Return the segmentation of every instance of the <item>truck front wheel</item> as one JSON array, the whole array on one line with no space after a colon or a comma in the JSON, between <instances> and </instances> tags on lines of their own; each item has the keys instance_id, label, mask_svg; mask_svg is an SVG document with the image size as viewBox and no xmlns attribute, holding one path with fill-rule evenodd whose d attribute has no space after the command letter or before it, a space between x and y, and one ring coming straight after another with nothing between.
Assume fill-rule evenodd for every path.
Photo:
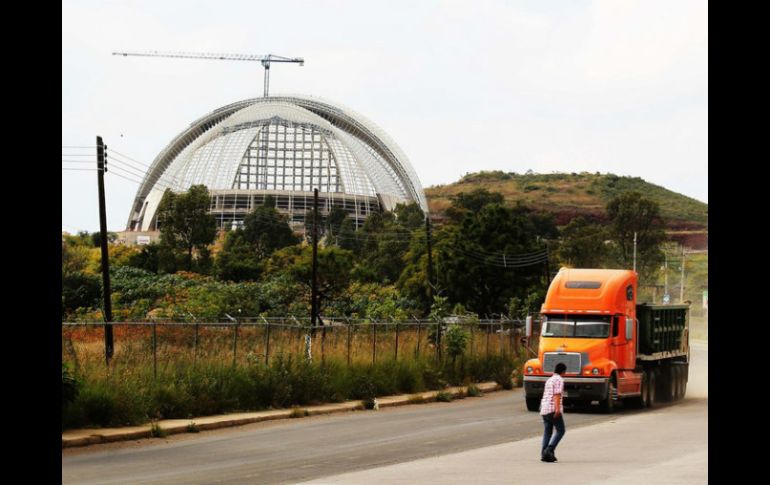
<instances>
[{"instance_id":1,"label":"truck front wheel","mask_svg":"<svg viewBox=\"0 0 770 485\"><path fill-rule=\"evenodd\" d=\"M525 398L528 411L539 411L540 399L536 398L527 398L529 397Z\"/></svg>"},{"instance_id":2,"label":"truck front wheel","mask_svg":"<svg viewBox=\"0 0 770 485\"><path fill-rule=\"evenodd\" d=\"M615 406L615 402L614 398L617 394L615 382L612 378L608 384L608 388L607 397L600 404L600 410L605 413L613 413Z\"/></svg>"}]
</instances>

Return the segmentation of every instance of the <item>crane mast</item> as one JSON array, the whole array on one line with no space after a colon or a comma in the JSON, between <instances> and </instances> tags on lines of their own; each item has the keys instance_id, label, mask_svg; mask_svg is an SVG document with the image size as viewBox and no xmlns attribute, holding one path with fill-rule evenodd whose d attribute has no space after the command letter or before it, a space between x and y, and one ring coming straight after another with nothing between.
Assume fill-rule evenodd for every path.
<instances>
[{"instance_id":1,"label":"crane mast","mask_svg":"<svg viewBox=\"0 0 770 485\"><path fill-rule=\"evenodd\" d=\"M218 60L251 61L259 61L264 68L264 97L268 97L269 85L269 75L271 63L296 63L300 66L304 65L304 58L291 58L270 54L263 56L259 55L241 54L199 53L181 52L144 51L142 52L113 52L112 55L127 56L134 56L155 57Z\"/></svg>"}]
</instances>

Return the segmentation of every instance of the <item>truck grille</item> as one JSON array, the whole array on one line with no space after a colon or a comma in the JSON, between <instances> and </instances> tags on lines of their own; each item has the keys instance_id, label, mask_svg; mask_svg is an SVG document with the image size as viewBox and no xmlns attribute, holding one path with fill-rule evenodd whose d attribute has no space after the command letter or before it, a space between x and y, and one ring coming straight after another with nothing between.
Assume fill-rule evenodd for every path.
<instances>
[{"instance_id":1,"label":"truck grille","mask_svg":"<svg viewBox=\"0 0 770 485\"><path fill-rule=\"evenodd\" d=\"M555 366L560 362L565 364L567 368L566 373L580 374L581 366L581 355L578 353L563 353L549 352L544 354L543 372L554 372Z\"/></svg>"}]
</instances>

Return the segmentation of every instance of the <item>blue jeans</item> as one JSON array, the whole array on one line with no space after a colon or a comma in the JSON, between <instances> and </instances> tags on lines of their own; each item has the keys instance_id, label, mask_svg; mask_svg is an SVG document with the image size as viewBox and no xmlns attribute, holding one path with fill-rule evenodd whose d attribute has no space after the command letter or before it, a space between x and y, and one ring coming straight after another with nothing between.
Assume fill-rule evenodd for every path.
<instances>
[{"instance_id":1,"label":"blue jeans","mask_svg":"<svg viewBox=\"0 0 770 485\"><path fill-rule=\"evenodd\" d=\"M565 434L565 426L563 416L561 413L558 418L554 418L554 413L550 413L542 416L544 424L544 431L541 454L546 448L550 446L554 451L559 442ZM556 429L556 433L552 436L554 426Z\"/></svg>"}]
</instances>

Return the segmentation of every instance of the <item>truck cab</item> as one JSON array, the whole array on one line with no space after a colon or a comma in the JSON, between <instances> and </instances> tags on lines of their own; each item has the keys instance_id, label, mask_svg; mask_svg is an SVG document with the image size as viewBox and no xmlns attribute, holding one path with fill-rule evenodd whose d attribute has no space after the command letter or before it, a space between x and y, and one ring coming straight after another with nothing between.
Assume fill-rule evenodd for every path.
<instances>
[{"instance_id":1,"label":"truck cab","mask_svg":"<svg viewBox=\"0 0 770 485\"><path fill-rule=\"evenodd\" d=\"M631 270L573 269L562 268L551 283L541 310L542 323L537 357L526 361L523 371L526 405L529 410L536 411L539 407L545 382L552 374L557 363L563 362L568 368L563 376L565 384L564 402L589 404L597 400L604 411L612 411L617 399L630 398L642 399L644 374L637 369L637 326L636 311L637 274Z\"/></svg>"}]
</instances>

